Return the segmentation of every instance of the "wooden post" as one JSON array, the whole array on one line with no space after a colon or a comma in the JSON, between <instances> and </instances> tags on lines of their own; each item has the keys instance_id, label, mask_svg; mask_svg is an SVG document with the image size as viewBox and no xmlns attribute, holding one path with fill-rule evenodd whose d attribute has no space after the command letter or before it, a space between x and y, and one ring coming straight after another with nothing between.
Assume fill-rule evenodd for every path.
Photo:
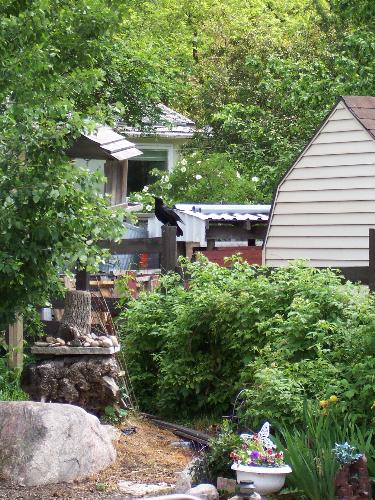
<instances>
[{"instance_id":1,"label":"wooden post","mask_svg":"<svg viewBox=\"0 0 375 500\"><path fill-rule=\"evenodd\" d=\"M211 238L208 238L207 241L207 250L214 250L215 248L215 239Z\"/></svg>"},{"instance_id":2,"label":"wooden post","mask_svg":"<svg viewBox=\"0 0 375 500\"><path fill-rule=\"evenodd\" d=\"M176 234L177 228L173 226L162 226L162 249L160 261L161 271L162 273L166 273L171 271L175 271L177 263L177 245Z\"/></svg>"},{"instance_id":3,"label":"wooden post","mask_svg":"<svg viewBox=\"0 0 375 500\"><path fill-rule=\"evenodd\" d=\"M76 273L76 290L90 291L90 274L84 269L82 270L78 270Z\"/></svg>"},{"instance_id":4,"label":"wooden post","mask_svg":"<svg viewBox=\"0 0 375 500\"><path fill-rule=\"evenodd\" d=\"M369 232L369 288L371 292L375 292L375 229L370 227Z\"/></svg>"},{"instance_id":5,"label":"wooden post","mask_svg":"<svg viewBox=\"0 0 375 500\"><path fill-rule=\"evenodd\" d=\"M194 252L194 248L200 246L200 243L198 242L186 242L185 245L185 257L190 260L192 259Z\"/></svg>"},{"instance_id":6,"label":"wooden post","mask_svg":"<svg viewBox=\"0 0 375 500\"><path fill-rule=\"evenodd\" d=\"M9 353L8 364L10 368L15 369L22 369L23 361L23 320L22 316L17 316L16 322L8 327L8 339Z\"/></svg>"},{"instance_id":7,"label":"wooden post","mask_svg":"<svg viewBox=\"0 0 375 500\"><path fill-rule=\"evenodd\" d=\"M127 190L128 170L128 160L122 160L124 161L120 161L119 167L122 169L122 173L121 177L122 181L122 185L120 191L120 199L117 203L125 203L127 200Z\"/></svg>"},{"instance_id":8,"label":"wooden post","mask_svg":"<svg viewBox=\"0 0 375 500\"><path fill-rule=\"evenodd\" d=\"M104 174L106 178L105 188L104 189L106 194L109 194L111 197L110 205L116 204L113 198L113 187L115 183L113 168L113 164L112 160L106 160L105 164L104 165Z\"/></svg>"}]
</instances>

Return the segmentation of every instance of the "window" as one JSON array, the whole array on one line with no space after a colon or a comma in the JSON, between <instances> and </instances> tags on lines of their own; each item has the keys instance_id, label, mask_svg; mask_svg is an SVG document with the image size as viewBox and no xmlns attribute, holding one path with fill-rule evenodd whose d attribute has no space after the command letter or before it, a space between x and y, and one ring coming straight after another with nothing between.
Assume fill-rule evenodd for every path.
<instances>
[{"instance_id":1,"label":"window","mask_svg":"<svg viewBox=\"0 0 375 500\"><path fill-rule=\"evenodd\" d=\"M161 150L144 149L137 147L144 153L138 157L132 158L128 163L128 193L142 190L144 186L148 185L156 180L154 176L152 176L150 172L155 168L162 170L168 170L168 149Z\"/></svg>"}]
</instances>

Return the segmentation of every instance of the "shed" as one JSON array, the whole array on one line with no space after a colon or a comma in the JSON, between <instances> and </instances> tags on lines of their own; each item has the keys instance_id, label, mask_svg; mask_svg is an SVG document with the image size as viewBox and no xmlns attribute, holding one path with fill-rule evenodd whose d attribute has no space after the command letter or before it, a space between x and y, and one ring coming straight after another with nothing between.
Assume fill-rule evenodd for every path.
<instances>
[{"instance_id":1,"label":"shed","mask_svg":"<svg viewBox=\"0 0 375 500\"><path fill-rule=\"evenodd\" d=\"M375 97L365 96L343 96L338 101L303 151L281 181L276 192L271 212L269 225L266 237L263 257L265 264L276 267L284 265L295 259L307 259L314 267L367 268L369 261L369 228L375 227Z\"/></svg>"},{"instance_id":2,"label":"shed","mask_svg":"<svg viewBox=\"0 0 375 500\"><path fill-rule=\"evenodd\" d=\"M207 247L210 240L216 240L220 247L220 242L224 245L239 242L245 242L247 245L249 240L263 240L266 226L270 209L270 205L239 205L217 204L187 204L183 203L176 204L175 208L183 222L182 228L184 233L177 241L194 243L199 247ZM157 237L161 235L161 224L153 214L148 217L148 232L150 237Z\"/></svg>"},{"instance_id":3,"label":"shed","mask_svg":"<svg viewBox=\"0 0 375 500\"><path fill-rule=\"evenodd\" d=\"M116 132L108 126L99 126L95 132L90 134L82 134L67 152L68 155L76 160L77 164L85 165L90 169L94 171L100 171L107 179L106 183L102 187L103 193L111 195L111 205L119 205L126 203L127 195L128 167L128 160L137 156L142 155L141 151L137 149L133 143L126 140L124 136Z\"/></svg>"}]
</instances>

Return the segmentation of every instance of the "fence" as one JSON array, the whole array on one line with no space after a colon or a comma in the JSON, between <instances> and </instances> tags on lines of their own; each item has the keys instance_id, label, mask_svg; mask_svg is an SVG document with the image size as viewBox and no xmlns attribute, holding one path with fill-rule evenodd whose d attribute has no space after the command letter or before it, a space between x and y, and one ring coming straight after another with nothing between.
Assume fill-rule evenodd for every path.
<instances>
[{"instance_id":1,"label":"fence","mask_svg":"<svg viewBox=\"0 0 375 500\"><path fill-rule=\"evenodd\" d=\"M158 253L160 256L160 267L162 273L175 270L177 261L176 227L162 226L162 238L142 238L138 239L122 240L118 243L106 240L99 243L102 248L108 248L113 255L120 254L143 253ZM360 282L369 286L370 291L375 292L375 228L369 228L369 266L340 268L340 270L346 279L355 282ZM9 366L12 368L21 368L23 356L23 324L22 317L18 317L16 321L13 325L9 325L6 335L6 341L9 347ZM90 274L83 270L76 273L76 289L81 290L89 290L90 284ZM113 310L117 301L116 299L106 299L106 307ZM54 308L63 308L64 301L60 300L51 301ZM50 322L51 329L49 333L53 333L53 329L57 326L51 324L57 322Z\"/></svg>"}]
</instances>

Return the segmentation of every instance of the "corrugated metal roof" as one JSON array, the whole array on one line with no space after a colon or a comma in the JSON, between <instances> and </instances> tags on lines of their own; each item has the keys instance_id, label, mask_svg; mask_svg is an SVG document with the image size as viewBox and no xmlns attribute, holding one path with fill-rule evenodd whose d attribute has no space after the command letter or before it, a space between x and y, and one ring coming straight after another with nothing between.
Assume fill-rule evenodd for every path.
<instances>
[{"instance_id":1,"label":"corrugated metal roof","mask_svg":"<svg viewBox=\"0 0 375 500\"><path fill-rule=\"evenodd\" d=\"M346 105L352 113L375 139L375 97L371 96L341 96Z\"/></svg>"},{"instance_id":2,"label":"corrugated metal roof","mask_svg":"<svg viewBox=\"0 0 375 500\"><path fill-rule=\"evenodd\" d=\"M117 125L117 130L120 132L133 137L142 137L153 136L166 137L187 138L191 138L196 131L195 122L187 117L168 107L163 104L159 104L158 106L161 111L160 118L157 123L150 125L150 127L144 130L137 129L136 127L131 127L120 121ZM146 127L149 123L149 121L146 117L143 122Z\"/></svg>"},{"instance_id":3,"label":"corrugated metal roof","mask_svg":"<svg viewBox=\"0 0 375 500\"><path fill-rule=\"evenodd\" d=\"M222 205L200 204L176 204L176 209L188 215L193 216L202 220L222 222L245 221L250 221L267 222L268 220L271 205Z\"/></svg>"}]
</instances>

